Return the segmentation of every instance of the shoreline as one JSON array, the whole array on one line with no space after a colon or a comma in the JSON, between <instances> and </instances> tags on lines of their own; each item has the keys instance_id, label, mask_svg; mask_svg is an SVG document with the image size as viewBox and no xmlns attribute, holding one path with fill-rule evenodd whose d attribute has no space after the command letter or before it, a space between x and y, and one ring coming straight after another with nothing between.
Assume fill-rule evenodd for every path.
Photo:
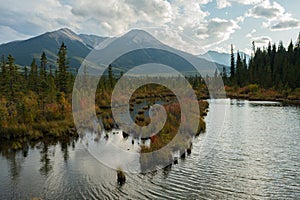
<instances>
[{"instance_id":1,"label":"shoreline","mask_svg":"<svg viewBox=\"0 0 300 200\"><path fill-rule=\"evenodd\" d=\"M288 90L279 90L279 91L273 88L267 89L262 88L258 85L256 84L252 84L244 87L229 86L225 86L225 89L227 98L234 99L240 99L252 101L273 101L280 102L288 104L300 105L300 89Z\"/></svg>"},{"instance_id":2,"label":"shoreline","mask_svg":"<svg viewBox=\"0 0 300 200\"><path fill-rule=\"evenodd\" d=\"M12 149L15 150L22 149L25 144L28 143L50 139L59 139L71 137L78 137L78 135L75 127L73 121L68 120L53 121L49 121L31 124L27 126L24 124L16 124L9 126L0 128L0 143L12 144Z\"/></svg>"},{"instance_id":3,"label":"shoreline","mask_svg":"<svg viewBox=\"0 0 300 200\"><path fill-rule=\"evenodd\" d=\"M46 139L47 138L52 138L54 139L66 137L74 137L79 136L72 120L70 118L60 121L50 121L38 123L34 124L35 125L26 126L26 124L17 124L13 126L7 127L1 127L0 130L1 131L0 138L0 143L19 143L29 142ZM300 105L300 99L294 99L275 96L262 95L261 93L259 97L256 93L248 94L240 94L232 92L226 92L226 97L229 99L245 100L252 101L272 101L281 103L285 104L296 105ZM21 145L15 145L14 149L16 150L21 148ZM206 101L211 98L202 98L198 100ZM143 100L148 99L147 97Z\"/></svg>"},{"instance_id":4,"label":"shoreline","mask_svg":"<svg viewBox=\"0 0 300 200\"><path fill-rule=\"evenodd\" d=\"M279 97L281 98L265 97L258 98L256 97L249 97L242 95L238 95L226 94L226 97L229 99L247 100L250 101L273 101L288 104L296 105L300 105L300 99L293 99L285 98Z\"/></svg>"}]
</instances>

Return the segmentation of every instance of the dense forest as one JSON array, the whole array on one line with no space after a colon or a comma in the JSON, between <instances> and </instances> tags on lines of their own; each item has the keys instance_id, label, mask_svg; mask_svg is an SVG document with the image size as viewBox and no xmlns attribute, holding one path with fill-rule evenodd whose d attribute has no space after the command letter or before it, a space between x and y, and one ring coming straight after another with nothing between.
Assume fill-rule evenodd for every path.
<instances>
[{"instance_id":1,"label":"dense forest","mask_svg":"<svg viewBox=\"0 0 300 200\"><path fill-rule=\"evenodd\" d=\"M245 56L237 52L237 57L234 56L233 47L231 47L231 59L230 74L228 77L225 68L224 68L221 74L226 85L230 87L226 91L237 93L248 93L248 90L255 90L264 89L260 92L266 92L277 93L274 95L283 98L293 95L295 99L300 97L300 33L295 46L292 40L286 49L281 41L278 45L269 43L267 47L260 48L256 48L254 41L253 44L253 52L249 61L247 61ZM237 88L242 89L243 90L238 90Z\"/></svg>"},{"instance_id":2,"label":"dense forest","mask_svg":"<svg viewBox=\"0 0 300 200\"><path fill-rule=\"evenodd\" d=\"M57 67L54 71L51 65L48 65L46 55L43 51L39 61L33 60L30 67L19 67L15 65L15 61L12 55L8 55L7 59L3 54L1 60L0 83L0 134L1 138L10 139L27 136L34 139L42 136L42 133L48 133L49 135L58 136L63 132L72 132L69 130L73 127L71 117L71 106L70 102L72 89L74 80L74 75L68 72L67 52L67 48L63 42L57 54Z\"/></svg>"}]
</instances>

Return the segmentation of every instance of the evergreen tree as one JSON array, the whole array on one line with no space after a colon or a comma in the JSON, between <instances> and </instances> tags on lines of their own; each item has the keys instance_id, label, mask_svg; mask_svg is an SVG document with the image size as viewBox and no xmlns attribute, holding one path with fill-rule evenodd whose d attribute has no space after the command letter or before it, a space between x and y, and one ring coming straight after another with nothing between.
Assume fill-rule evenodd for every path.
<instances>
[{"instance_id":1,"label":"evergreen tree","mask_svg":"<svg viewBox=\"0 0 300 200\"><path fill-rule=\"evenodd\" d=\"M3 54L1 57L1 76L4 77L6 73L6 62L5 57Z\"/></svg>"},{"instance_id":2,"label":"evergreen tree","mask_svg":"<svg viewBox=\"0 0 300 200\"><path fill-rule=\"evenodd\" d=\"M275 57L277 52L277 48L275 42L272 47L271 56L271 65L272 79L274 79L273 73L274 71L274 67Z\"/></svg>"},{"instance_id":3,"label":"evergreen tree","mask_svg":"<svg viewBox=\"0 0 300 200\"><path fill-rule=\"evenodd\" d=\"M238 86L241 86L239 87L243 86L243 63L239 52L237 53L236 68L236 79Z\"/></svg>"},{"instance_id":4,"label":"evergreen tree","mask_svg":"<svg viewBox=\"0 0 300 200\"><path fill-rule=\"evenodd\" d=\"M33 59L31 64L30 67L29 81L28 85L30 90L34 92L38 93L38 68L36 62L36 61L37 60Z\"/></svg>"},{"instance_id":5,"label":"evergreen tree","mask_svg":"<svg viewBox=\"0 0 300 200\"><path fill-rule=\"evenodd\" d=\"M230 75L232 76L230 76L232 83L234 82L235 74L235 59L233 49L233 45L231 45L231 60L230 71Z\"/></svg>"},{"instance_id":6,"label":"evergreen tree","mask_svg":"<svg viewBox=\"0 0 300 200\"><path fill-rule=\"evenodd\" d=\"M67 84L68 86L68 79L67 68L68 70L67 61L67 48L64 43L62 43L57 56L58 56L57 62L58 70L58 87L60 92L62 92L67 93L68 91Z\"/></svg>"},{"instance_id":7,"label":"evergreen tree","mask_svg":"<svg viewBox=\"0 0 300 200\"><path fill-rule=\"evenodd\" d=\"M1 58L1 67L0 82L0 90L1 88L0 94L2 91L3 93L5 89L5 85L7 82L6 61L4 55L2 55Z\"/></svg>"},{"instance_id":8,"label":"evergreen tree","mask_svg":"<svg viewBox=\"0 0 300 200\"><path fill-rule=\"evenodd\" d=\"M214 78L217 79L219 75L218 69L216 69L214 74Z\"/></svg>"},{"instance_id":9,"label":"evergreen tree","mask_svg":"<svg viewBox=\"0 0 300 200\"><path fill-rule=\"evenodd\" d=\"M46 76L46 67L48 60L47 62L47 58L45 52L43 52L40 59L41 64L40 71L40 78L43 80L45 80Z\"/></svg>"},{"instance_id":10,"label":"evergreen tree","mask_svg":"<svg viewBox=\"0 0 300 200\"><path fill-rule=\"evenodd\" d=\"M16 101L16 95L19 91L19 88L17 68L15 64L14 63L15 60L11 54L10 53L7 59L8 65L8 80L7 89L5 89L9 92L7 93L10 101Z\"/></svg>"},{"instance_id":11,"label":"evergreen tree","mask_svg":"<svg viewBox=\"0 0 300 200\"><path fill-rule=\"evenodd\" d=\"M25 65L24 70L24 78L27 84L28 78L28 69Z\"/></svg>"},{"instance_id":12,"label":"evergreen tree","mask_svg":"<svg viewBox=\"0 0 300 200\"><path fill-rule=\"evenodd\" d=\"M227 74L226 69L227 68L223 67L221 75L224 83L227 84Z\"/></svg>"}]
</instances>

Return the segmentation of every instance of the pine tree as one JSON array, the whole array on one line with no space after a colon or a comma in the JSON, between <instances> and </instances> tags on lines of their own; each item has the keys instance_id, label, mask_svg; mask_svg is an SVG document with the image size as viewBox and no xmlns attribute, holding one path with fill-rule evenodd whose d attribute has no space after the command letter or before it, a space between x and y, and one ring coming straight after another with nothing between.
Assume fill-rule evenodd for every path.
<instances>
[{"instance_id":1,"label":"pine tree","mask_svg":"<svg viewBox=\"0 0 300 200\"><path fill-rule=\"evenodd\" d=\"M52 71L52 67L50 64L49 69L49 73L47 79L47 95L51 100L55 99L56 91L57 93L56 89L55 78Z\"/></svg>"},{"instance_id":2,"label":"pine tree","mask_svg":"<svg viewBox=\"0 0 300 200\"><path fill-rule=\"evenodd\" d=\"M21 75L21 77L23 84L21 84L22 91L23 93L27 93L29 89L28 84L29 74L28 76L29 72L28 74L28 68L26 65L24 68L23 66L23 71Z\"/></svg>"},{"instance_id":3,"label":"pine tree","mask_svg":"<svg viewBox=\"0 0 300 200\"><path fill-rule=\"evenodd\" d=\"M274 71L274 66L275 58L277 50L276 44L274 43L272 47L271 56L271 65L272 79L274 79L273 73Z\"/></svg>"},{"instance_id":4,"label":"pine tree","mask_svg":"<svg viewBox=\"0 0 300 200\"><path fill-rule=\"evenodd\" d=\"M233 49L233 45L231 45L231 60L230 71L230 75L232 76L230 76L232 83L234 82L235 74L235 59Z\"/></svg>"},{"instance_id":5,"label":"pine tree","mask_svg":"<svg viewBox=\"0 0 300 200\"><path fill-rule=\"evenodd\" d=\"M28 69L25 65L24 70L24 78L27 83L28 80Z\"/></svg>"},{"instance_id":6,"label":"pine tree","mask_svg":"<svg viewBox=\"0 0 300 200\"><path fill-rule=\"evenodd\" d=\"M5 57L3 54L1 57L1 74L3 77L6 73L6 62Z\"/></svg>"},{"instance_id":7,"label":"pine tree","mask_svg":"<svg viewBox=\"0 0 300 200\"><path fill-rule=\"evenodd\" d=\"M239 52L237 53L236 68L236 79L238 86L241 86L239 87L243 86L243 63Z\"/></svg>"},{"instance_id":8,"label":"pine tree","mask_svg":"<svg viewBox=\"0 0 300 200\"><path fill-rule=\"evenodd\" d=\"M254 57L256 52L256 48L254 40L252 43L252 49L253 55L250 57Z\"/></svg>"},{"instance_id":9,"label":"pine tree","mask_svg":"<svg viewBox=\"0 0 300 200\"><path fill-rule=\"evenodd\" d=\"M67 83L68 85L68 76L67 71L68 67L67 56L67 48L64 43L62 43L57 56L58 56L57 62L58 70L58 88L60 92L68 93Z\"/></svg>"},{"instance_id":10,"label":"pine tree","mask_svg":"<svg viewBox=\"0 0 300 200\"><path fill-rule=\"evenodd\" d=\"M217 79L219 75L219 73L218 69L216 69L214 74L214 78Z\"/></svg>"},{"instance_id":11,"label":"pine tree","mask_svg":"<svg viewBox=\"0 0 300 200\"><path fill-rule=\"evenodd\" d=\"M30 67L29 82L28 81L29 89L32 91L38 93L38 68L36 64L36 60L34 59L33 59L31 64Z\"/></svg>"},{"instance_id":12,"label":"pine tree","mask_svg":"<svg viewBox=\"0 0 300 200\"><path fill-rule=\"evenodd\" d=\"M16 64L15 66L14 62L15 60L11 54L10 53L7 59L8 65L8 82L7 86L8 96L10 101L16 101L16 93L20 92L19 91L19 87L18 89L19 84L17 80L18 80L18 76Z\"/></svg>"},{"instance_id":13,"label":"pine tree","mask_svg":"<svg viewBox=\"0 0 300 200\"><path fill-rule=\"evenodd\" d=\"M227 68L223 67L221 75L224 83L227 84L227 74L226 69Z\"/></svg>"},{"instance_id":14,"label":"pine tree","mask_svg":"<svg viewBox=\"0 0 300 200\"><path fill-rule=\"evenodd\" d=\"M46 67L48 60L47 62L47 58L45 52L43 52L40 59L41 64L40 71L40 76L41 80L45 80L46 76Z\"/></svg>"},{"instance_id":15,"label":"pine tree","mask_svg":"<svg viewBox=\"0 0 300 200\"><path fill-rule=\"evenodd\" d=\"M5 89L5 85L7 82L6 61L4 55L2 55L1 58L1 67L0 82L0 94L2 91L3 93Z\"/></svg>"}]
</instances>

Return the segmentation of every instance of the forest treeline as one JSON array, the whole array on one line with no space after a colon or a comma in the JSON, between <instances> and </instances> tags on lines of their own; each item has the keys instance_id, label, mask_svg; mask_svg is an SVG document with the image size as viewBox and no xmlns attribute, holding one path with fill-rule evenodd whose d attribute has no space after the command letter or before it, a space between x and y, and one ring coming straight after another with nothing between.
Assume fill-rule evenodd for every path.
<instances>
[{"instance_id":1,"label":"forest treeline","mask_svg":"<svg viewBox=\"0 0 300 200\"><path fill-rule=\"evenodd\" d=\"M45 52L41 54L40 60L33 59L31 65L27 67L19 67L15 64L15 60L12 55L8 55L7 59L3 54L1 58L0 85L0 137L8 139L17 138L27 136L33 138L38 138L47 133L51 135L58 136L63 132L69 132L73 125L71 118L71 95L74 79L74 74L68 72L67 49L66 45L62 42L57 54L57 66L54 70L49 64Z\"/></svg>"},{"instance_id":2,"label":"forest treeline","mask_svg":"<svg viewBox=\"0 0 300 200\"><path fill-rule=\"evenodd\" d=\"M231 59L230 74L228 75L225 68L223 70L221 74L226 85L233 87L237 87L241 88L249 86L257 90L260 88L266 90L272 90L278 92L278 96L286 97L293 92L300 93L300 33L298 39L295 45L292 40L286 49L281 41L278 45L269 43L267 47L259 48L256 47L253 41L252 46L253 53L249 61L246 60L246 56L238 52L236 57L234 56L233 47L231 45Z\"/></svg>"}]
</instances>

